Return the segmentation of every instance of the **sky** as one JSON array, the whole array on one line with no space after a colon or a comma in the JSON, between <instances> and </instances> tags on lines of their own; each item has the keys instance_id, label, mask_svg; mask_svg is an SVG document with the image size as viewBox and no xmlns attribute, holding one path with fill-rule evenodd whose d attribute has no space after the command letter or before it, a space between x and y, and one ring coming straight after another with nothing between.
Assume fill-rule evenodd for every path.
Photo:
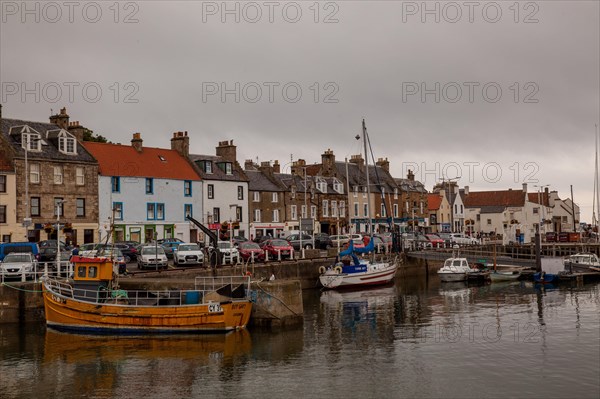
<instances>
[{"instance_id":1,"label":"sky","mask_svg":"<svg viewBox=\"0 0 600 399\"><path fill-rule=\"evenodd\" d=\"M600 1L320 1L217 1L140 1L52 2L0 0L0 76L3 117L43 121L64 106L71 118L116 143L128 144L136 131L141 133L145 146L169 148L173 131L188 131L191 153L213 154L219 141L235 140L239 161L279 161L284 172L289 172L291 161L303 158L309 164L320 162L323 151L331 149L339 161L362 152L362 142L355 139L364 117L375 158L388 158L392 175L403 178L410 168L429 190L438 182L450 179L473 190L519 189L524 182L531 193L547 186L566 199L573 185L574 200L581 206L582 221L591 222L595 168L595 130L600 118Z\"/></svg>"}]
</instances>

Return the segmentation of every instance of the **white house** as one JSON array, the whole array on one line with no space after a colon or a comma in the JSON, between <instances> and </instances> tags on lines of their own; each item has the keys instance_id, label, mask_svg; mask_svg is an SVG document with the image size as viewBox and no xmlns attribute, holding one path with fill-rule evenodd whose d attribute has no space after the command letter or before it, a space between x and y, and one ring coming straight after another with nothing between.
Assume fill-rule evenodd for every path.
<instances>
[{"instance_id":1,"label":"white house","mask_svg":"<svg viewBox=\"0 0 600 399\"><path fill-rule=\"evenodd\" d=\"M134 133L131 146L88 142L83 143L87 149L99 162L99 201L100 239L104 241L112 226L113 232L112 237L114 241L128 241L149 242L157 239L178 238L187 242L196 242L198 237L197 228L185 219L189 215L193 217L202 213L202 196L203 190L200 178L190 163L175 150L167 149L143 147L140 133Z\"/></svg>"}]
</instances>

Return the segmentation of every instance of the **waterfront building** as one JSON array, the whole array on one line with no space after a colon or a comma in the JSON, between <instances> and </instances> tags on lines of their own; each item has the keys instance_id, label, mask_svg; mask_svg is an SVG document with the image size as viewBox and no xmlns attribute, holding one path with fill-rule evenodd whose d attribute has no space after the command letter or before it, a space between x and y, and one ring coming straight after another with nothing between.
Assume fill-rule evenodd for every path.
<instances>
[{"instance_id":1,"label":"waterfront building","mask_svg":"<svg viewBox=\"0 0 600 399\"><path fill-rule=\"evenodd\" d=\"M415 180L415 176L412 170L407 170L407 178L396 178L394 179L399 188L400 198L399 206L400 218L400 226L403 231L414 228L417 229L423 229L430 225L428 206L428 193L421 181Z\"/></svg>"}]
</instances>

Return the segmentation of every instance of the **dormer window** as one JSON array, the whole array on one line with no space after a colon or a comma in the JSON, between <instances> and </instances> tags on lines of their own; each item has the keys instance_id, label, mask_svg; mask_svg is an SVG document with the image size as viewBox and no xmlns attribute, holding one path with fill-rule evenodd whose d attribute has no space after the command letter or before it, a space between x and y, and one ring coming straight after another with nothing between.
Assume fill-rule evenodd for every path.
<instances>
[{"instance_id":1,"label":"dormer window","mask_svg":"<svg viewBox=\"0 0 600 399\"><path fill-rule=\"evenodd\" d=\"M324 179L321 178L317 178L316 189L323 193L327 193L327 184Z\"/></svg>"},{"instance_id":2,"label":"dormer window","mask_svg":"<svg viewBox=\"0 0 600 399\"><path fill-rule=\"evenodd\" d=\"M22 133L21 144L22 148L31 151L41 151L41 147L42 141L40 134L30 133Z\"/></svg>"},{"instance_id":3,"label":"dormer window","mask_svg":"<svg viewBox=\"0 0 600 399\"><path fill-rule=\"evenodd\" d=\"M208 174L212 174L213 173L212 168L212 162L210 161L205 161L204 164L204 172Z\"/></svg>"},{"instance_id":4,"label":"dormer window","mask_svg":"<svg viewBox=\"0 0 600 399\"><path fill-rule=\"evenodd\" d=\"M59 151L60 151L67 154L76 154L76 141L74 137L60 137L59 140Z\"/></svg>"},{"instance_id":5,"label":"dormer window","mask_svg":"<svg viewBox=\"0 0 600 399\"><path fill-rule=\"evenodd\" d=\"M343 185L339 180L335 179L333 181L333 187L336 192L343 195L344 191Z\"/></svg>"},{"instance_id":6,"label":"dormer window","mask_svg":"<svg viewBox=\"0 0 600 399\"><path fill-rule=\"evenodd\" d=\"M231 175L232 173L232 164L228 162L226 163L225 164L225 171L227 175Z\"/></svg>"}]
</instances>

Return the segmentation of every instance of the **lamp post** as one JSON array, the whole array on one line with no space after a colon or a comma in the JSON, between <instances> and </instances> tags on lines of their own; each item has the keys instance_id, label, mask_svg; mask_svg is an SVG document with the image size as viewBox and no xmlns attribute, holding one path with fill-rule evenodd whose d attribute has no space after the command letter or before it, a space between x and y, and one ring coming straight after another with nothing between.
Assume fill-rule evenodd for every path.
<instances>
[{"instance_id":1,"label":"lamp post","mask_svg":"<svg viewBox=\"0 0 600 399\"><path fill-rule=\"evenodd\" d=\"M61 206L67 201L63 199L60 200L56 201L55 206L56 204L56 213L57 217L56 224L56 229L57 249L57 253L56 257L57 269L59 276L61 273L61 255L60 238L59 234L60 228L60 224L59 224L61 212Z\"/></svg>"},{"instance_id":2,"label":"lamp post","mask_svg":"<svg viewBox=\"0 0 600 399\"><path fill-rule=\"evenodd\" d=\"M23 221L23 225L25 226L25 241L29 241L28 229L31 224L30 210L29 199L29 180L28 157L28 153L30 145L30 134L22 134L22 142L25 137L25 198L25 213L26 217ZM33 141L36 142L40 140L36 137Z\"/></svg>"}]
</instances>

